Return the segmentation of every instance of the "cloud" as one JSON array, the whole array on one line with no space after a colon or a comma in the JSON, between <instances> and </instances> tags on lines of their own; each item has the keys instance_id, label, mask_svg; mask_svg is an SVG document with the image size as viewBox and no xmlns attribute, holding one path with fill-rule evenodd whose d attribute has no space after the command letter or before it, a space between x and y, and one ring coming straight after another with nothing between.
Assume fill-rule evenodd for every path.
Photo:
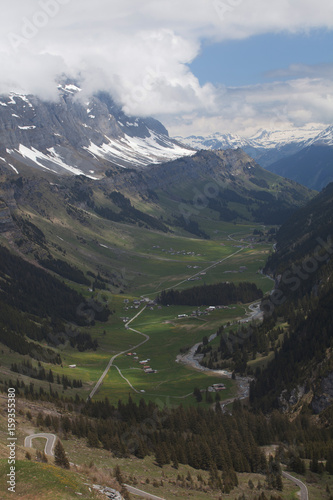
<instances>
[{"instance_id":1,"label":"cloud","mask_svg":"<svg viewBox=\"0 0 333 500\"><path fill-rule=\"evenodd\" d=\"M333 64L326 63L328 64L320 63L322 64L305 65L307 64L293 64L286 68L278 69L265 73L265 77L271 79L280 79L303 78L326 78L333 79Z\"/></svg>"},{"instance_id":2,"label":"cloud","mask_svg":"<svg viewBox=\"0 0 333 500\"><path fill-rule=\"evenodd\" d=\"M309 119L323 119L331 110L331 101L325 95L332 96L327 84L332 77L323 71L319 80L310 68L289 68L284 76L276 73L277 78L300 79L299 84L291 83L287 86L278 83L262 87L233 89L217 88L209 84L202 87L187 65L199 54L202 39L216 41L245 38L257 34L286 31L294 33L320 27L333 29L333 5L331 0L283 0L274 3L260 0L114 0L17 0L3 4L0 22L0 58L1 64L0 93L16 90L35 93L46 99L57 99L57 81L64 75L78 79L83 89L83 97L99 90L109 90L128 113L144 115L150 114L162 116L176 130L180 116L194 127L201 127L205 123L234 127L266 120L267 109L288 107L288 119L302 121L302 106L306 106Z\"/></svg>"},{"instance_id":3,"label":"cloud","mask_svg":"<svg viewBox=\"0 0 333 500\"><path fill-rule=\"evenodd\" d=\"M205 135L217 132L225 133L227 132L236 133L246 136L251 136L260 128L271 130L287 130L296 127L314 126L318 128L332 123L333 107L332 80L319 78L300 78L281 82L277 82L234 88L224 88L216 90L215 101L216 105L215 113L204 113L197 111L187 115L183 115L176 119L172 116L165 118L164 123L171 130L173 135L187 136L195 134L200 135Z\"/></svg>"}]
</instances>

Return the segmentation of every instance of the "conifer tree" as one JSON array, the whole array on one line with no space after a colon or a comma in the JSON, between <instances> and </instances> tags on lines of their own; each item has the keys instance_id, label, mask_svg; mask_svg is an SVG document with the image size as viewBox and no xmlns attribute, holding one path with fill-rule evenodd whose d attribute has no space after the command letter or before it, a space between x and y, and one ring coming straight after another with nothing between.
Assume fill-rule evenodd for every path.
<instances>
[{"instance_id":1,"label":"conifer tree","mask_svg":"<svg viewBox=\"0 0 333 500\"><path fill-rule=\"evenodd\" d=\"M65 469L69 469L70 467L69 462L67 457L63 446L60 440L58 440L56 445L54 454L55 458L55 464Z\"/></svg>"}]
</instances>

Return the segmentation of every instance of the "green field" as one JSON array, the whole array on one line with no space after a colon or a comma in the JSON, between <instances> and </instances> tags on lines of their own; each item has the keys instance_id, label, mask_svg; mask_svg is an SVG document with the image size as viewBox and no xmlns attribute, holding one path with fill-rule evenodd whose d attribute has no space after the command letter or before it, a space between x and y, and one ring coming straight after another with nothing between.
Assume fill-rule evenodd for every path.
<instances>
[{"instance_id":1,"label":"green field","mask_svg":"<svg viewBox=\"0 0 333 500\"><path fill-rule=\"evenodd\" d=\"M38 463L30 461L17 461L16 466L16 489L15 493L7 491L5 480L8 469L7 461L0 459L1 497L3 500L13 498L27 498L43 500L47 500L51 498L55 500L69 500L80 497L85 500L98 498L96 494L83 484L81 474L64 470L51 464Z\"/></svg>"},{"instance_id":2,"label":"green field","mask_svg":"<svg viewBox=\"0 0 333 500\"><path fill-rule=\"evenodd\" d=\"M271 280L259 273L271 249L271 243L260 241L253 236L254 225L237 225L215 221L211 240L204 240L146 230L137 227L111 223L92 215L87 215L89 224L85 226L79 224L69 227L64 213L56 222L34 215L34 222L41 226L49 241L54 242L54 255L58 258L65 258L60 252L65 252L67 261L84 270L99 271L110 276L109 290L90 292L88 287L66 282L86 297L104 301L113 312L107 323L89 323L81 329L98 340L99 348L95 351L80 352L70 347L68 343L59 347L63 362L62 366L43 365L47 370L51 368L54 374L82 380L83 388L63 390L62 385L54 384L55 390L66 395L78 393L80 397L86 398L103 372L111 357L124 351L129 351L145 339L142 335L126 328L123 318L133 318L140 309L134 309L133 301L144 296L154 300L162 289L173 288L181 289L201 285L227 281L237 283L244 281L254 282L265 293L272 288ZM134 400L144 399L157 401L163 404L197 404L192 394L195 386L204 391L212 384L221 381L220 375L209 374L188 367L175 361L181 349L188 348L201 341L204 336L210 336L222 325L244 316L248 308L244 305L235 305L232 309L219 310L199 318L177 318L181 313L190 315L194 308L177 306L147 309L131 323L130 327L150 337L149 341L136 349L137 361L125 354L116 358L107 376L94 398L108 398L114 403L130 394ZM1 371L6 378L16 379L16 375L9 371L11 363L20 361L22 357L3 349L9 354L2 361ZM236 394L236 384L227 378L222 398L228 399ZM146 374L138 361L149 359L149 365L156 373ZM48 383L34 380L34 385L48 390ZM28 384L28 377L19 377ZM76 364L75 370L68 367Z\"/></svg>"}]
</instances>

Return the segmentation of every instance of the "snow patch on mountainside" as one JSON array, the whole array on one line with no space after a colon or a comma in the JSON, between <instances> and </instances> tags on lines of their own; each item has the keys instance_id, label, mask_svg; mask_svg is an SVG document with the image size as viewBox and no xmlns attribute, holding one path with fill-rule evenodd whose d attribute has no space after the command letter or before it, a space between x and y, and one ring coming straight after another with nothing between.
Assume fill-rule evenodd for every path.
<instances>
[{"instance_id":1,"label":"snow patch on mountainside","mask_svg":"<svg viewBox=\"0 0 333 500\"><path fill-rule=\"evenodd\" d=\"M19 149L14 151L7 149L7 153L15 157L15 153L20 155L22 157L29 160L43 169L56 173L59 173L59 167L75 175L85 175L92 179L97 180L98 178L86 174L79 169L70 165L66 164L60 156L55 151L53 147L49 149L50 154L48 155L45 154L32 147L33 148L28 148L20 143Z\"/></svg>"},{"instance_id":2,"label":"snow patch on mountainside","mask_svg":"<svg viewBox=\"0 0 333 500\"><path fill-rule=\"evenodd\" d=\"M90 175L93 170L101 179L106 169L110 168L107 163L124 168L143 168L151 164L163 163L195 154L194 150L169 137L168 132L161 123L150 117L141 118L126 115L108 93L101 93L83 102L78 97L81 90L74 82L59 85L59 102L45 102L34 96L15 93L0 96L0 154L7 150L7 153L18 160L20 164L25 163L31 167L35 166L59 174Z\"/></svg>"},{"instance_id":3,"label":"snow patch on mountainside","mask_svg":"<svg viewBox=\"0 0 333 500\"><path fill-rule=\"evenodd\" d=\"M144 167L150 164L156 164L173 160L183 156L191 156L195 154L195 151L188 149L180 144L174 142L166 136L162 136L150 130L150 136L145 138L135 137L131 137L126 134L118 139L111 139L105 135L106 142L99 146L91 142L89 146L83 148L95 157L99 157L121 167L126 167L131 160L138 166Z\"/></svg>"}]
</instances>

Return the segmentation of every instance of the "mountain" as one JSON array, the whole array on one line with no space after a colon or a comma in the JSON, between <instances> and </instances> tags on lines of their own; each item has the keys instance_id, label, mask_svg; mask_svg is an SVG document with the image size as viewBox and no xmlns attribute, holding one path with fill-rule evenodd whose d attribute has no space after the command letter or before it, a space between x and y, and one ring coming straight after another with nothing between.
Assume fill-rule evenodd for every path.
<instances>
[{"instance_id":1,"label":"mountain","mask_svg":"<svg viewBox=\"0 0 333 500\"><path fill-rule=\"evenodd\" d=\"M326 188L303 207L296 211L288 221L282 225L277 234L276 252L271 256L266 265L266 271L279 274L286 268L294 263L302 262L310 255L314 253L319 241L327 241L327 238L331 238L331 232L333 221L333 183L330 183Z\"/></svg>"},{"instance_id":2,"label":"mountain","mask_svg":"<svg viewBox=\"0 0 333 500\"><path fill-rule=\"evenodd\" d=\"M325 145L320 145L319 141L304 148L300 151L292 155L282 159L274 163L268 167L270 171L287 178L291 179L304 185L311 189L319 191L333 181L333 147L329 147Z\"/></svg>"},{"instance_id":3,"label":"mountain","mask_svg":"<svg viewBox=\"0 0 333 500\"><path fill-rule=\"evenodd\" d=\"M255 222L279 224L291 216L278 233L276 261L270 260L269 270L279 281L279 274L317 248L306 245L331 230L332 186L304 207L314 194L306 188L263 169L241 149L222 151L204 151L164 163L143 168L123 168L102 162L101 170L108 166L100 180L81 175L62 175L27 163L18 174L13 169L1 168L0 199L0 337L2 353L0 390L8 395L8 388L15 388L18 425L24 431L18 442L17 466L22 473L17 492L42 498L95 498L87 492L97 483L121 489L121 482L167 498L195 496L216 497L233 492L235 498L287 498L291 491L280 492L287 480L281 478L279 460L301 475L317 459L317 472L333 472L331 419L333 294L330 285L332 271L319 253L322 265L315 276L313 296L306 295L307 287L298 294L286 293L286 301L260 324L237 323L244 310L240 304L196 318L181 313L188 311L144 301L155 298L159 289L179 286L187 288L198 273L206 282L228 279L246 292L244 281L248 269L260 287L266 278L258 271L264 264L275 229L259 227ZM255 413L234 398L232 380L225 379L223 390L212 398L207 385L222 380L199 370L192 373L174 361L178 353L199 341L221 335L224 328L239 328L239 344L233 354L237 376L244 371L252 379L251 400ZM43 431L60 437L74 467L68 471L55 468L51 456L48 464L39 462L23 446L24 434ZM117 363L109 372L97 397L88 396L102 373L118 357ZM0 443L4 458L0 462L5 479L9 462L6 436ZM323 499L328 485L318 476L317 492ZM263 447L277 449L276 458L266 459ZM155 368L151 374L139 368L139 359ZM163 466L163 481L152 482L151 478L160 477ZM232 414L224 407L233 400ZM253 333L242 335L249 325ZM53 482L45 481L45 470ZM274 294L264 299L279 300ZM254 490L254 480L262 491ZM131 324L142 313L141 321ZM245 389L247 377L240 382ZM98 468L93 464L99 456Z\"/></svg>"},{"instance_id":4,"label":"mountain","mask_svg":"<svg viewBox=\"0 0 333 500\"><path fill-rule=\"evenodd\" d=\"M177 212L186 218L191 217L201 217L212 218L212 213L218 216L219 220L230 221L242 220L251 221L259 221L265 224L280 224L287 219L296 208L303 205L312 197L312 193L307 189L293 181L289 181L269 172L261 167L241 149L229 150L223 151L209 151L203 150L191 157L182 158L166 164L151 167L144 172L144 176L150 189L155 191L163 200L167 195L169 202L173 200Z\"/></svg>"},{"instance_id":5,"label":"mountain","mask_svg":"<svg viewBox=\"0 0 333 500\"><path fill-rule=\"evenodd\" d=\"M247 138L232 134L214 134L206 137L198 136L192 136L178 139L196 149L234 149L241 148L262 166L272 172L300 183L311 189L320 190L333 180L333 125L323 130L313 128L279 131L273 131L259 130L254 136Z\"/></svg>"},{"instance_id":6,"label":"mountain","mask_svg":"<svg viewBox=\"0 0 333 500\"><path fill-rule=\"evenodd\" d=\"M3 174L0 192L0 233L14 231L16 241L20 242L21 249L37 254L44 264L48 252L32 249L31 240L40 246L41 236L30 221L22 222L21 210L30 214L31 210L38 215L34 217L44 225L44 220L58 221L59 216L65 226L70 227L77 224L89 227L91 219L100 218L101 225L104 219L118 225L132 225L165 232L175 231L207 238L213 234L214 227L219 221L232 222L259 222L265 224L281 224L299 207L305 204L314 195L308 189L294 182L282 178L265 170L241 150L201 151L192 156L157 165L148 166L143 170L128 169L108 170L102 179L95 180L85 176L60 176L46 170L38 171L34 168L26 167L24 175L17 175L12 170ZM53 268L57 263L49 263Z\"/></svg>"},{"instance_id":7,"label":"mountain","mask_svg":"<svg viewBox=\"0 0 333 500\"><path fill-rule=\"evenodd\" d=\"M26 165L64 175L83 174L93 178L100 178L105 170L116 167L143 168L150 164L165 162L179 157L195 154L191 149L170 138L164 126L153 118L128 117L107 93L101 93L85 101L80 97L80 88L72 84L59 85L59 100L55 102L44 102L35 96L12 93L8 96L0 96L0 164L17 172L23 172Z\"/></svg>"},{"instance_id":8,"label":"mountain","mask_svg":"<svg viewBox=\"0 0 333 500\"><path fill-rule=\"evenodd\" d=\"M285 331L284 340L275 351L274 359L259 373L257 379L253 384L251 394L252 403L265 410L274 407L293 413L310 409L319 414L323 412L323 421L332 421L333 385L333 307L333 264L332 260L333 182L304 207L295 212L291 218L283 224L276 236L276 251L270 256L264 270L275 276L275 291L262 303L267 329L272 333L279 326L282 332L281 324L288 325Z\"/></svg>"},{"instance_id":9,"label":"mountain","mask_svg":"<svg viewBox=\"0 0 333 500\"><path fill-rule=\"evenodd\" d=\"M314 144L329 145L333 145L332 127L328 127L326 130L311 128L269 131L261 129L251 137L247 138L234 134L222 134L216 133L205 137L201 136L192 136L184 138L178 137L177 139L190 146L196 149L234 149L241 148L261 165L266 168L275 161L295 153L305 147Z\"/></svg>"}]
</instances>

